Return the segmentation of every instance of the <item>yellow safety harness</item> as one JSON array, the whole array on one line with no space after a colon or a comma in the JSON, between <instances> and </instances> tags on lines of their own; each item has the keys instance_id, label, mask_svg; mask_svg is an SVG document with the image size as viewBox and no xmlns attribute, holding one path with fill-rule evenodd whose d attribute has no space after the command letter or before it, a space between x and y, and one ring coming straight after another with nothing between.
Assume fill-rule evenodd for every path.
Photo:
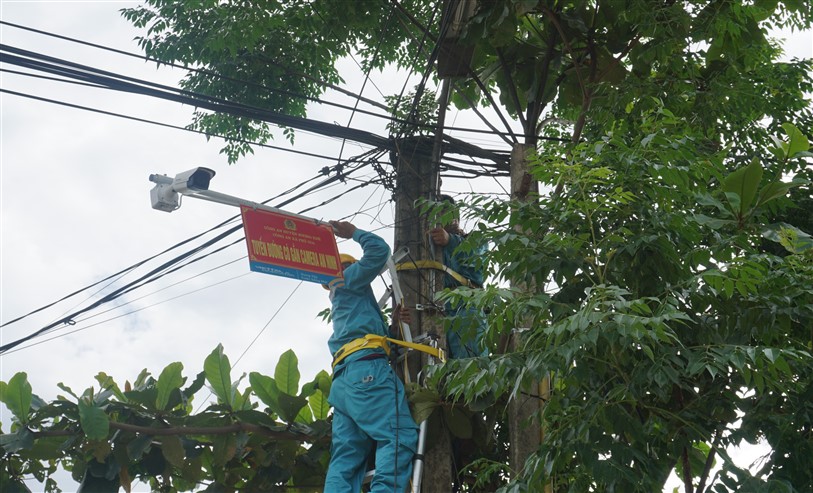
<instances>
[{"instance_id":1,"label":"yellow safety harness","mask_svg":"<svg viewBox=\"0 0 813 493\"><path fill-rule=\"evenodd\" d=\"M462 286L473 288L479 287L467 279L467 278L438 261L432 260L412 260L414 261L396 264L396 271L426 269L432 269L439 270L449 275L457 281Z\"/></svg>"},{"instance_id":2,"label":"yellow safety harness","mask_svg":"<svg viewBox=\"0 0 813 493\"><path fill-rule=\"evenodd\" d=\"M445 350L427 345L414 343L375 334L368 334L363 337L351 341L340 348L334 355L332 366L334 368L349 355L359 350L368 349L382 348L389 357L391 351L390 343L429 354L442 362L446 361ZM396 271L431 269L442 271L450 276L463 286L473 288L479 287L462 275L440 262L432 260L415 260L395 265Z\"/></svg>"},{"instance_id":3,"label":"yellow safety harness","mask_svg":"<svg viewBox=\"0 0 813 493\"><path fill-rule=\"evenodd\" d=\"M423 352L438 359L442 362L446 362L446 355L443 349L421 344L414 343L379 335L372 334L368 334L363 337L356 339L342 346L334 355L332 366L335 370L336 365L348 356L359 350L368 349L382 348L389 357L391 350L390 343Z\"/></svg>"}]
</instances>

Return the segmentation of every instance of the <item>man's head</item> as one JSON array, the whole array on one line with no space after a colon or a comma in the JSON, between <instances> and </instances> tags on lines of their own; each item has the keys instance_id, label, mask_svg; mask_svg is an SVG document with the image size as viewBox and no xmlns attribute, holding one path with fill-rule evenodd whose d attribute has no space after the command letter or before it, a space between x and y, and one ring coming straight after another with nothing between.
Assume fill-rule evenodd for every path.
<instances>
[{"instance_id":1,"label":"man's head","mask_svg":"<svg viewBox=\"0 0 813 493\"><path fill-rule=\"evenodd\" d=\"M342 266L342 271L354 263L358 261L356 258L349 254L344 253L340 253L339 256L340 262ZM322 287L327 290L331 288L326 284L322 284Z\"/></svg>"},{"instance_id":2,"label":"man's head","mask_svg":"<svg viewBox=\"0 0 813 493\"><path fill-rule=\"evenodd\" d=\"M343 269L348 267L350 265L358 261L352 255L344 253L340 253L339 258L340 258L340 262L342 265Z\"/></svg>"},{"instance_id":3,"label":"man's head","mask_svg":"<svg viewBox=\"0 0 813 493\"><path fill-rule=\"evenodd\" d=\"M457 209L454 207L455 201L453 197L444 194L439 196L439 201L445 204L441 210L444 215L450 212L452 213L451 218L447 220L443 227L448 233L457 234L461 234L461 230L459 224L459 215Z\"/></svg>"}]
</instances>

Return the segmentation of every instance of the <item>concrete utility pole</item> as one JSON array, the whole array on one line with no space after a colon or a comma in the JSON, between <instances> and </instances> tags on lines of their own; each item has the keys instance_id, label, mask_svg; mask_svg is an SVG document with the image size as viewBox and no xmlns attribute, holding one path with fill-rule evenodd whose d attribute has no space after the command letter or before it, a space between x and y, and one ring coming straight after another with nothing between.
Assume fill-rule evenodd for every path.
<instances>
[{"instance_id":1,"label":"concrete utility pole","mask_svg":"<svg viewBox=\"0 0 813 493\"><path fill-rule=\"evenodd\" d=\"M416 136L397 141L397 152L392 155L392 162L396 169L395 212L395 248L408 247L411 255L401 262L431 258L426 232L431 228L426 216L421 214L416 205L416 199L437 199L438 170L433 161L434 138L429 136ZM413 307L419 304L427 308L413 313L412 338L424 333L436 333L439 337L439 347L446 347L441 313L431 309L434 293L441 288L442 276L430 276L427 271L409 270L398 273L405 300L405 306ZM452 482L452 460L450 439L447 432L431 434L428 441L424 464L423 491L450 491ZM426 364L425 356L413 353L410 357L410 380L416 383L418 371ZM437 429L438 423L430 423L430 429ZM430 285L430 279L434 281L435 285Z\"/></svg>"}]
</instances>

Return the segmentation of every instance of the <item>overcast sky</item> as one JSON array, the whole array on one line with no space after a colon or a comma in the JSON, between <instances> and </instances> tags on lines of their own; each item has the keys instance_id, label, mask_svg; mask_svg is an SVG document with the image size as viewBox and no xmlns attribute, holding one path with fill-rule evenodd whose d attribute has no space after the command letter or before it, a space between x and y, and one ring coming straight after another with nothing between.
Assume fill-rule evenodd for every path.
<instances>
[{"instance_id":1,"label":"overcast sky","mask_svg":"<svg viewBox=\"0 0 813 493\"><path fill-rule=\"evenodd\" d=\"M230 167L219 150L223 141L188 132L0 93L0 205L3 211L0 232L0 321L7 322L153 256L238 214L237 208L187 198L180 209L169 214L149 208L150 173L173 174L201 165L216 170L212 190L261 202L313 177L335 162L266 148ZM0 357L0 379L6 381L19 370L26 372L36 394L48 401L61 392L55 384L61 381L78 393L96 383L92 377L103 370L121 385L145 368L157 376L168 363L181 361L189 378L201 371L205 357L220 343L232 361L234 378L252 370L271 375L280 354L291 348L297 354L303 383L330 364L326 341L331 328L316 317L328 304L326 293L319 285L249 272L245 245L240 243L78 318L75 325L62 328ZM140 33L119 16L118 9L135 6L137 2L0 2L1 20L134 53L141 53L133 39ZM147 97L1 73L0 87L10 90L177 126L189 124L193 108ZM1 43L139 78L175 86L182 72L106 51L0 25ZM321 219L343 218L363 209L352 221L362 229L375 229L392 245L392 194L378 186L367 186L306 214ZM3 344L26 336L185 251L182 247L138 269L97 293L93 289L0 330ZM273 144L338 158L342 142L298 131L294 147L279 137ZM403 74L374 74L363 95L381 101L377 87L389 95L401 91ZM359 182L350 182L317 192L287 207L293 213L340 195ZM445 191L500 191L500 185L490 178L471 182L446 180ZM312 106L309 118L346 125L350 113L323 106ZM381 119L356 115L351 126L382 135L388 134ZM799 57L813 57L811 35L797 36L788 52ZM350 61L345 70L348 90L360 92L363 76ZM489 148L503 147L498 140L457 133L458 137ZM463 126L479 126L475 117L450 112L448 122ZM345 159L368 149L348 141L342 155ZM324 99L352 106L353 100L330 93ZM340 250L359 254L356 244L339 243ZM0 421L8 432L8 414L0 405ZM356 176L362 179L375 176L369 167ZM221 245L239 239L239 232Z\"/></svg>"}]
</instances>

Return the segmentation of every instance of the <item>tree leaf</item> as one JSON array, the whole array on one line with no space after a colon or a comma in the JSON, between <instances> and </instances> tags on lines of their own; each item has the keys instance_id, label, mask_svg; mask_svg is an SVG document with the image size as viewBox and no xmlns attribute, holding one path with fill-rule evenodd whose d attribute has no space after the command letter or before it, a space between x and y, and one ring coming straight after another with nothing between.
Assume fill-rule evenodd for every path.
<instances>
[{"instance_id":1,"label":"tree leaf","mask_svg":"<svg viewBox=\"0 0 813 493\"><path fill-rule=\"evenodd\" d=\"M89 440L103 440L107 438L109 431L109 418L102 408L87 403L85 399L80 399L78 403L79 414L81 427Z\"/></svg>"},{"instance_id":2,"label":"tree leaf","mask_svg":"<svg viewBox=\"0 0 813 493\"><path fill-rule=\"evenodd\" d=\"M156 384L158 393L156 399L156 409L161 410L165 409L169 401L172 390L180 389L184 382L182 375L183 365L181 362L175 362L166 366L160 375Z\"/></svg>"},{"instance_id":3,"label":"tree leaf","mask_svg":"<svg viewBox=\"0 0 813 493\"><path fill-rule=\"evenodd\" d=\"M757 203L757 207L770 201L783 196L792 188L802 184L800 183L791 183L778 181L776 182L772 182L763 187L760 191L759 197Z\"/></svg>"},{"instance_id":4,"label":"tree leaf","mask_svg":"<svg viewBox=\"0 0 813 493\"><path fill-rule=\"evenodd\" d=\"M289 349L281 355L280 359L276 367L274 377L280 392L294 396L298 394L300 375L298 368L298 360L293 351Z\"/></svg>"},{"instance_id":5,"label":"tree leaf","mask_svg":"<svg viewBox=\"0 0 813 493\"><path fill-rule=\"evenodd\" d=\"M786 154L786 158L794 158L799 153L810 150L810 146L808 138L796 127L790 123L784 123L781 125L787 134L789 139Z\"/></svg>"},{"instance_id":6,"label":"tree leaf","mask_svg":"<svg viewBox=\"0 0 813 493\"><path fill-rule=\"evenodd\" d=\"M300 408L294 420L294 422L303 424L307 425L313 423L314 421L312 410L310 409L309 404Z\"/></svg>"},{"instance_id":7,"label":"tree leaf","mask_svg":"<svg viewBox=\"0 0 813 493\"><path fill-rule=\"evenodd\" d=\"M180 437L173 435L162 437L162 444L161 448L164 458L172 465L179 468L183 467L185 458L185 451Z\"/></svg>"},{"instance_id":8,"label":"tree leaf","mask_svg":"<svg viewBox=\"0 0 813 493\"><path fill-rule=\"evenodd\" d=\"M27 379L27 374L24 372L18 372L9 380L7 384L0 385L0 399L23 425L28 423L33 394L31 386Z\"/></svg>"},{"instance_id":9,"label":"tree leaf","mask_svg":"<svg viewBox=\"0 0 813 493\"><path fill-rule=\"evenodd\" d=\"M716 230L726 226L737 224L733 220L713 218L702 214L694 214L693 219L699 224L704 225Z\"/></svg>"},{"instance_id":10,"label":"tree leaf","mask_svg":"<svg viewBox=\"0 0 813 493\"><path fill-rule=\"evenodd\" d=\"M100 385L100 388L112 391L115 396L122 402L126 402L127 400L126 396L122 393L118 386L111 376L108 375L104 372L100 372L94 377Z\"/></svg>"},{"instance_id":11,"label":"tree leaf","mask_svg":"<svg viewBox=\"0 0 813 493\"><path fill-rule=\"evenodd\" d=\"M410 402L415 422L419 424L429 418L434 411L439 405L440 399L437 393L428 389L418 389L410 395Z\"/></svg>"},{"instance_id":12,"label":"tree leaf","mask_svg":"<svg viewBox=\"0 0 813 493\"><path fill-rule=\"evenodd\" d=\"M294 396L284 393L279 393L279 415L282 420L289 423L294 422L300 410L308 405L308 401L306 398L299 396Z\"/></svg>"},{"instance_id":13,"label":"tree leaf","mask_svg":"<svg viewBox=\"0 0 813 493\"><path fill-rule=\"evenodd\" d=\"M207 358L204 363L204 370L208 381L219 402L231 407L232 403L231 388L230 363L228 358L223 352L223 347L220 343Z\"/></svg>"},{"instance_id":14,"label":"tree leaf","mask_svg":"<svg viewBox=\"0 0 813 493\"><path fill-rule=\"evenodd\" d=\"M30 449L35 445L34 435L27 427L21 427L14 433L0 435L0 449L4 450L7 453L12 453Z\"/></svg>"},{"instance_id":15,"label":"tree leaf","mask_svg":"<svg viewBox=\"0 0 813 493\"><path fill-rule=\"evenodd\" d=\"M252 389L255 394L265 405L272 409L275 414L279 415L279 396L280 392L274 379L256 372L251 372L249 375L249 380Z\"/></svg>"},{"instance_id":16,"label":"tree leaf","mask_svg":"<svg viewBox=\"0 0 813 493\"><path fill-rule=\"evenodd\" d=\"M444 420L451 434L457 438L468 439L472 437L472 428L470 416L457 407L449 406L444 406L443 409Z\"/></svg>"},{"instance_id":17,"label":"tree leaf","mask_svg":"<svg viewBox=\"0 0 813 493\"><path fill-rule=\"evenodd\" d=\"M321 420L327 419L330 408L330 405L326 396L321 390L316 390L308 399L309 405L313 414L314 419Z\"/></svg>"},{"instance_id":18,"label":"tree leaf","mask_svg":"<svg viewBox=\"0 0 813 493\"><path fill-rule=\"evenodd\" d=\"M332 378L325 370L321 370L317 375L315 379L317 382L317 388L322 391L326 399L329 397L332 384Z\"/></svg>"},{"instance_id":19,"label":"tree leaf","mask_svg":"<svg viewBox=\"0 0 813 493\"><path fill-rule=\"evenodd\" d=\"M128 456L132 461L140 461L145 452L148 450L151 445L153 436L148 435L141 435L128 443L126 448Z\"/></svg>"},{"instance_id":20,"label":"tree leaf","mask_svg":"<svg viewBox=\"0 0 813 493\"><path fill-rule=\"evenodd\" d=\"M222 466L224 465L235 456L237 449L237 435L233 433L221 435L215 436L212 441L213 445L213 454L214 464L217 466Z\"/></svg>"},{"instance_id":21,"label":"tree leaf","mask_svg":"<svg viewBox=\"0 0 813 493\"><path fill-rule=\"evenodd\" d=\"M723 181L722 188L725 193L734 193L738 195L740 199L738 210L740 215L744 215L749 209L756 195L763 172L762 165L758 159L754 158L749 165L739 169L728 175Z\"/></svg>"}]
</instances>

